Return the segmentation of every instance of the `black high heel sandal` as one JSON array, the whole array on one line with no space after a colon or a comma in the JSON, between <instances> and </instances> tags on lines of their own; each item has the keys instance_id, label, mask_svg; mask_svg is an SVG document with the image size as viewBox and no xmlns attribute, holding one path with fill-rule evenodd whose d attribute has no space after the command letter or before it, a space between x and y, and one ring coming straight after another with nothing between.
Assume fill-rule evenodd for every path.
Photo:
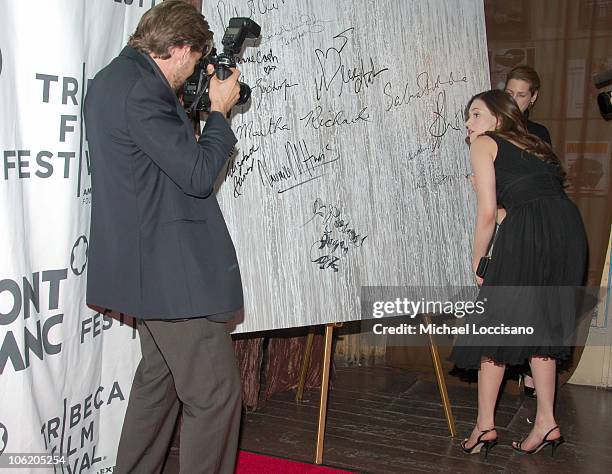
<instances>
[{"instance_id":1,"label":"black high heel sandal","mask_svg":"<svg viewBox=\"0 0 612 474\"><path fill-rule=\"evenodd\" d=\"M492 431L496 431L497 430L493 428L482 431L477 439L476 443L472 447L468 448L465 445L465 444L469 438L464 439L460 444L463 451L468 454L475 454L480 453L482 448L486 449L485 450L485 461L487 457L489 450L493 448L497 443L497 438L490 440L481 440L482 436Z\"/></svg>"},{"instance_id":2,"label":"black high heel sandal","mask_svg":"<svg viewBox=\"0 0 612 474\"><path fill-rule=\"evenodd\" d=\"M563 436L553 440L548 440L548 437L554 430L560 427L556 426L548 431L544 437L541 443L533 449L529 450L525 450L521 448L521 445L524 440L517 442L512 442L512 448L517 452L521 454L534 454L538 452L547 446L551 444L552 450L551 456L554 457L554 453L558 446L564 443L564 439Z\"/></svg>"},{"instance_id":3,"label":"black high heel sandal","mask_svg":"<svg viewBox=\"0 0 612 474\"><path fill-rule=\"evenodd\" d=\"M538 397L536 395L536 391L535 387L527 387L524 380L526 376L530 376L531 378L531 375L527 373L521 373L518 380L519 392L522 389L523 392L526 397L534 399Z\"/></svg>"}]
</instances>

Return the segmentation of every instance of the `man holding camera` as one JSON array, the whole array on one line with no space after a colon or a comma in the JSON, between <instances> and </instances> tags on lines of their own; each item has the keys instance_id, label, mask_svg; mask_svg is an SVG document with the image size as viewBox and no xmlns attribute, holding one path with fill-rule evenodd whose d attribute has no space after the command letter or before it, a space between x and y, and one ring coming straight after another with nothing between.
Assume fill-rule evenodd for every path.
<instances>
[{"instance_id":1,"label":"man holding camera","mask_svg":"<svg viewBox=\"0 0 612 474\"><path fill-rule=\"evenodd\" d=\"M181 1L167 0L145 13L130 41L117 58L97 74L88 89L84 110L91 159L92 205L87 292L87 303L136 317L143 356L135 375L117 454L116 473L158 473L162 470L181 404L183 416L181 431L180 470L186 473L231 473L234 468L241 412L241 385L227 323L243 303L241 280L235 250L214 193L214 182L237 141L225 117L239 97L238 70L223 82L212 76L209 91L212 110L197 142L191 124L176 94L202 56L210 52L213 37L204 18L194 7Z\"/></svg>"}]
</instances>

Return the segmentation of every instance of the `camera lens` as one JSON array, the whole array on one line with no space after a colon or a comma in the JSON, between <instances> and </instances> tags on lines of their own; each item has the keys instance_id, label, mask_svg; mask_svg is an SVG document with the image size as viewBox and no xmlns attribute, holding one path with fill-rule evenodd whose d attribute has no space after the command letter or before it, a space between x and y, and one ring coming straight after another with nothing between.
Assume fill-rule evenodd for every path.
<instances>
[{"instance_id":1,"label":"camera lens","mask_svg":"<svg viewBox=\"0 0 612 474\"><path fill-rule=\"evenodd\" d=\"M598 104L602 117L606 120L612 120L612 91L605 91L598 94L597 99Z\"/></svg>"},{"instance_id":2,"label":"camera lens","mask_svg":"<svg viewBox=\"0 0 612 474\"><path fill-rule=\"evenodd\" d=\"M239 82L240 90L240 94L239 98L237 102L237 105L241 105L246 103L249 99L251 95L251 88L246 84L242 82Z\"/></svg>"}]
</instances>

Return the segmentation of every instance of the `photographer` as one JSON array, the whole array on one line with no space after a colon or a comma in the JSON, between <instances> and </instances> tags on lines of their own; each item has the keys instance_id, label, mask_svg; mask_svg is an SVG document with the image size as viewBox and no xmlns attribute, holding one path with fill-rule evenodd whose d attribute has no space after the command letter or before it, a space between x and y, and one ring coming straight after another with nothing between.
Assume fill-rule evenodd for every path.
<instances>
[{"instance_id":1,"label":"photographer","mask_svg":"<svg viewBox=\"0 0 612 474\"><path fill-rule=\"evenodd\" d=\"M160 3L144 14L136 30L119 56L97 74L89 88L85 103L85 119L91 157L92 203L87 291L87 303L136 317L143 355L135 375L118 450L116 473L161 473L181 405L183 409L180 458L180 472L233 473L241 412L240 381L227 323L243 304L241 279L234 247L213 191L214 182L237 141L225 117L239 97L238 71L233 69L230 77L222 81L212 77L209 90L211 112L200 137L196 142L192 126L176 94L202 56L211 51L212 35L203 16L190 4L171 0Z\"/></svg>"}]
</instances>

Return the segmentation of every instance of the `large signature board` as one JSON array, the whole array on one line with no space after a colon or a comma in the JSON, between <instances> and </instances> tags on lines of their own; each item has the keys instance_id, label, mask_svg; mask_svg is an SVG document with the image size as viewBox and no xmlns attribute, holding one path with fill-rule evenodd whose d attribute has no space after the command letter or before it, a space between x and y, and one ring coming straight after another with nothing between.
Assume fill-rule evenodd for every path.
<instances>
[{"instance_id":1,"label":"large signature board","mask_svg":"<svg viewBox=\"0 0 612 474\"><path fill-rule=\"evenodd\" d=\"M248 0L222 0L204 3L204 12L219 42L231 16L251 17L263 28L258 46L245 48L241 62L242 80L252 87L251 103L234 111L232 126L238 138L238 150L220 179L218 197L236 246L245 289L245 314L237 331L246 332L360 319L359 295L362 286L431 286L454 287L470 284L471 227L474 216L473 194L467 175L470 171L462 108L473 94L489 88L483 4L481 0Z\"/></svg>"}]
</instances>

